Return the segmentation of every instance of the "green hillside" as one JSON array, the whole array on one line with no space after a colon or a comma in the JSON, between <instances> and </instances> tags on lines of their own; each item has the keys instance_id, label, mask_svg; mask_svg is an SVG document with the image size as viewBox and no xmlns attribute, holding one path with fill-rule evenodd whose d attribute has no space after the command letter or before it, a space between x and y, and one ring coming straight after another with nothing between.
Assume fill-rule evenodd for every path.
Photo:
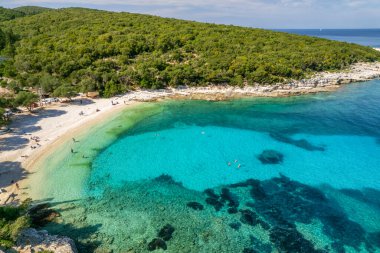
<instances>
[{"instance_id":1,"label":"green hillside","mask_svg":"<svg viewBox=\"0 0 380 253\"><path fill-rule=\"evenodd\" d=\"M329 70L338 70L358 61L380 61L380 53L370 48L352 44L258 29L202 23L135 14L110 12L77 8L69 8L50 11L1 23L0 26L3 31L11 31L17 40L7 52L12 60L0 66L0 74L10 76L17 80L17 85L42 87L45 92L52 92L60 86L64 86L63 90L91 91L98 90L106 97L128 90L132 87L161 88L166 86L219 84L226 83L237 85L260 83L270 84L304 77L313 72Z\"/></svg>"},{"instance_id":2,"label":"green hillside","mask_svg":"<svg viewBox=\"0 0 380 253\"><path fill-rule=\"evenodd\" d=\"M50 8L41 7L37 6L22 6L20 7L14 8L13 10L21 12L25 14L26 16L31 15L39 14L40 13L51 10Z\"/></svg>"},{"instance_id":3,"label":"green hillside","mask_svg":"<svg viewBox=\"0 0 380 253\"><path fill-rule=\"evenodd\" d=\"M16 18L25 16L26 15L22 12L16 10L3 8L4 7L0 7L0 22L14 19Z\"/></svg>"},{"instance_id":4,"label":"green hillside","mask_svg":"<svg viewBox=\"0 0 380 253\"><path fill-rule=\"evenodd\" d=\"M18 7L13 9L9 9L1 7L0 8L0 22L4 21L11 20L22 17L27 16L38 14L45 11L50 10L49 8L40 7L36 6L21 6L23 7Z\"/></svg>"}]
</instances>

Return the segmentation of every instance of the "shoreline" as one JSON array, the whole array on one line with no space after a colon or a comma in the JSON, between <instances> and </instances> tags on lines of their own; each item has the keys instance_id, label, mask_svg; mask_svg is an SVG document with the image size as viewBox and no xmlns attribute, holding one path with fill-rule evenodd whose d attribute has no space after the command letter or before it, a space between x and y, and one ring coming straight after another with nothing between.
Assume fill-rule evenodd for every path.
<instances>
[{"instance_id":1,"label":"shoreline","mask_svg":"<svg viewBox=\"0 0 380 253\"><path fill-rule=\"evenodd\" d=\"M345 84L372 80L380 77L380 62L374 63L359 63L354 65L349 69L345 71L334 73L325 72L317 74L309 79L294 81L284 84L237 87L226 85L199 87L184 87L151 91L147 90L140 90L129 92L121 96L105 99L76 98L76 102L81 99L86 102L84 104L72 103L68 104L56 103L41 110L36 114L25 113L18 115L10 125L16 131L0 135L0 146L1 150L0 157L0 188L5 189L5 193L0 193L0 205L12 203L28 198L27 188L23 188L28 180L28 174L32 173L38 169L36 165L62 144L90 128L107 120L110 116L140 103L148 101L155 101L163 99L197 99L215 101L247 97L280 97L304 95L313 93L335 91ZM36 136L39 141L33 140ZM83 116L78 114L84 112Z\"/></svg>"}]
</instances>

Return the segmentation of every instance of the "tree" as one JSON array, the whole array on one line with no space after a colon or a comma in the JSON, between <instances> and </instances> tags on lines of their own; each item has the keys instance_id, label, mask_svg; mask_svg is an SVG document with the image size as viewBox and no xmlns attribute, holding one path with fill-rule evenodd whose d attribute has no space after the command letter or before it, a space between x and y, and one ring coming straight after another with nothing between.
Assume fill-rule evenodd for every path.
<instances>
[{"instance_id":1,"label":"tree","mask_svg":"<svg viewBox=\"0 0 380 253\"><path fill-rule=\"evenodd\" d=\"M15 100L15 104L18 106L23 106L27 108L27 110L31 112L34 104L39 101L39 97L37 94L29 92L24 91L20 91L16 96Z\"/></svg>"},{"instance_id":2,"label":"tree","mask_svg":"<svg viewBox=\"0 0 380 253\"><path fill-rule=\"evenodd\" d=\"M65 97L69 99L71 101L72 96L73 98L77 94L74 87L68 84L63 84L65 85L61 86L54 90L53 95L59 97Z\"/></svg>"},{"instance_id":3,"label":"tree","mask_svg":"<svg viewBox=\"0 0 380 253\"><path fill-rule=\"evenodd\" d=\"M42 90L43 93L50 93L54 91L59 85L60 84L58 79L49 74L45 74L47 73L43 74L40 80L40 86Z\"/></svg>"}]
</instances>

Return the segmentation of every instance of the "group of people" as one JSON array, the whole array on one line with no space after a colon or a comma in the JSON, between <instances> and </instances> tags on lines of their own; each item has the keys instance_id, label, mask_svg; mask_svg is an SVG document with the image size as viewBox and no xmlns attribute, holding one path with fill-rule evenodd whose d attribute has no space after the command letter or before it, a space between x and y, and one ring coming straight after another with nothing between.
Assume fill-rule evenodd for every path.
<instances>
[{"instance_id":1,"label":"group of people","mask_svg":"<svg viewBox=\"0 0 380 253\"><path fill-rule=\"evenodd\" d=\"M30 139L33 141L35 141L36 145L32 145L31 148L31 149L35 149L41 146L42 145L38 142L40 142L40 138L37 136L32 136Z\"/></svg>"},{"instance_id":2,"label":"group of people","mask_svg":"<svg viewBox=\"0 0 380 253\"><path fill-rule=\"evenodd\" d=\"M230 166L233 164L230 162L228 162L227 165ZM240 168L241 166L240 162L237 166L237 168ZM235 159L234 162L235 164L238 163L238 160Z\"/></svg>"}]
</instances>

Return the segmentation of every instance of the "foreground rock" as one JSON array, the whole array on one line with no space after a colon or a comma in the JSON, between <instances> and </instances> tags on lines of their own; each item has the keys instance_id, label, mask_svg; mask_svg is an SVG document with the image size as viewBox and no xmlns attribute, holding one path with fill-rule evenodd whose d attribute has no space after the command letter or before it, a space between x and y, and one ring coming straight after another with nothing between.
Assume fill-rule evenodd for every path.
<instances>
[{"instance_id":1,"label":"foreground rock","mask_svg":"<svg viewBox=\"0 0 380 253\"><path fill-rule=\"evenodd\" d=\"M17 241L17 247L14 247L14 250L21 253L26 253L46 251L50 251L56 253L76 253L78 252L75 245L73 240L67 237L51 235L48 234L47 231L38 231L34 229L30 228L23 231L20 235Z\"/></svg>"},{"instance_id":2,"label":"foreground rock","mask_svg":"<svg viewBox=\"0 0 380 253\"><path fill-rule=\"evenodd\" d=\"M258 157L259 160L264 164L277 164L282 163L283 159L283 154L280 153L274 150L264 150Z\"/></svg>"}]
</instances>

